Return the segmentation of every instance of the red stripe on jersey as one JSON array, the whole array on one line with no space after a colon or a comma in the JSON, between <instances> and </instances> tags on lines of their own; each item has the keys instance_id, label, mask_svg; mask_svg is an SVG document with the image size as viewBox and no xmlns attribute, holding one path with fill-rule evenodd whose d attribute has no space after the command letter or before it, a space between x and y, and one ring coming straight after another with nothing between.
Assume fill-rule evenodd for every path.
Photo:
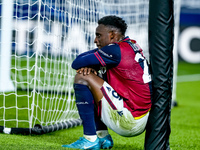
<instances>
[{"instance_id":1,"label":"red stripe on jersey","mask_svg":"<svg viewBox=\"0 0 200 150\"><path fill-rule=\"evenodd\" d=\"M106 64L99 54L100 53L96 52L94 53L97 58L98 59L102 66L106 66Z\"/></svg>"}]
</instances>

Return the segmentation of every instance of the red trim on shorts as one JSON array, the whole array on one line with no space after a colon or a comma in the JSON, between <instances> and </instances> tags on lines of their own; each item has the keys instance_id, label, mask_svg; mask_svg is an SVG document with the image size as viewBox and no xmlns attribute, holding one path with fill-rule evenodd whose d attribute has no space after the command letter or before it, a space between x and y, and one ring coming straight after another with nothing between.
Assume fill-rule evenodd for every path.
<instances>
[{"instance_id":1,"label":"red trim on shorts","mask_svg":"<svg viewBox=\"0 0 200 150\"><path fill-rule=\"evenodd\" d=\"M117 109L110 98L109 97L106 92L103 86L102 85L101 90L105 98L113 110L117 110Z\"/></svg>"}]
</instances>

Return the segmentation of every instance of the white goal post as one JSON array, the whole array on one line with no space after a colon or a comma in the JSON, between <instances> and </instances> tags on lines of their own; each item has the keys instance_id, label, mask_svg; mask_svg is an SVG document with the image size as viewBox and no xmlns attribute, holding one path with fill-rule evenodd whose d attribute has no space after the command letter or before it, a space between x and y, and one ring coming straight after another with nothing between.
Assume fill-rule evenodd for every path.
<instances>
[{"instance_id":1,"label":"white goal post","mask_svg":"<svg viewBox=\"0 0 200 150\"><path fill-rule=\"evenodd\" d=\"M0 31L1 33L1 37L0 56L0 91L5 91L5 92L14 90L14 86L11 80L10 75L11 55L11 44L12 28L12 11L13 13L12 1L8 1L4 0L3 2L5 7L2 7L1 12L3 17L1 20L1 26L3 30ZM7 50L2 50L5 49ZM5 86L6 85L8 86Z\"/></svg>"},{"instance_id":2,"label":"white goal post","mask_svg":"<svg viewBox=\"0 0 200 150\"><path fill-rule=\"evenodd\" d=\"M149 0L2 0L0 3L1 13L0 17L1 21L0 34L1 34L0 65L0 86L0 132L9 133L22 133L26 134L35 133L39 134L49 132L74 126L81 125L81 123L75 103L75 99L73 89L73 82L75 71L71 69L71 64L74 58L80 53L95 48L94 40L95 36L95 29L97 25L97 21L102 17L106 15L117 15L125 19L128 25L127 35L136 40L140 45L144 51L145 56L148 58L148 14ZM180 0L175 1L176 19L179 19L179 14ZM176 24L175 33L178 34L178 24ZM4 20L11 18L9 22Z\"/></svg>"}]
</instances>

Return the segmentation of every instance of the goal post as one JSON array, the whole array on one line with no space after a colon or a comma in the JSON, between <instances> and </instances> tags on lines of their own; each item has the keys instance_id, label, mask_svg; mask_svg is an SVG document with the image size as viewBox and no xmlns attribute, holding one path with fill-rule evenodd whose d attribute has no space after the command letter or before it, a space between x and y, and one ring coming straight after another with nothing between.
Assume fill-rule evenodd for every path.
<instances>
[{"instance_id":1,"label":"goal post","mask_svg":"<svg viewBox=\"0 0 200 150\"><path fill-rule=\"evenodd\" d=\"M12 38L12 18L13 6L12 1L4 0L2 2L2 14L1 25L4 30L0 30L1 34L0 40L1 38L0 53L0 91L8 92L13 91L14 91L14 86L11 80L10 75L11 57L11 42L10 42Z\"/></svg>"},{"instance_id":2,"label":"goal post","mask_svg":"<svg viewBox=\"0 0 200 150\"><path fill-rule=\"evenodd\" d=\"M178 105L176 97L176 89L177 79L178 63L178 45L179 29L180 16L181 6L181 0L175 0L174 3L174 25L175 23L174 28L174 39L173 56L173 76L172 93L172 109L173 107Z\"/></svg>"},{"instance_id":3,"label":"goal post","mask_svg":"<svg viewBox=\"0 0 200 150\"><path fill-rule=\"evenodd\" d=\"M179 24L180 1L168 0L158 1L160 0L150 0L149 5L150 6L149 13L149 43L151 46L149 47L150 57L150 62L152 73L152 88L153 90L152 105L147 124L145 138L145 150L158 149L170 149L169 139L171 130L170 121L171 123L171 109L173 98L175 99L176 93L171 92L175 92L177 65L177 43Z\"/></svg>"},{"instance_id":4,"label":"goal post","mask_svg":"<svg viewBox=\"0 0 200 150\"><path fill-rule=\"evenodd\" d=\"M4 65L8 72L7 76L12 84L10 91L6 91L0 90L0 132L9 133L20 133L27 134L34 133L39 134L80 125L81 121L76 107L73 86L75 71L71 68L71 64L78 54L91 49L95 48L94 40L95 36L95 29L100 18L106 15L117 15L123 18L128 23L127 35L136 40L142 48L147 59L149 58L148 47L148 16L149 0L70 0L13 0L11 5L13 10L11 17L12 39L7 41L10 48L2 47L1 51L6 49L9 62ZM7 36L2 34L7 28L1 25L1 36ZM0 2L1 10L5 5L5 0ZM3 13L1 13L1 24L4 18ZM0 71L2 74L2 67Z\"/></svg>"}]
</instances>

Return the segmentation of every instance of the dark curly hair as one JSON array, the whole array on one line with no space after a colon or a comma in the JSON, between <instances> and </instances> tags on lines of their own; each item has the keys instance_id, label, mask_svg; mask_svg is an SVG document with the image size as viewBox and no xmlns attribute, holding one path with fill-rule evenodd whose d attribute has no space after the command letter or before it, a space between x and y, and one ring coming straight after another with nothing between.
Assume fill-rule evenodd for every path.
<instances>
[{"instance_id":1,"label":"dark curly hair","mask_svg":"<svg viewBox=\"0 0 200 150\"><path fill-rule=\"evenodd\" d=\"M125 34L127 27L127 25L123 19L114 15L109 15L111 16L106 16L102 18L98 21L98 24L102 24L106 26L109 26L114 27L118 29L120 30L118 31L120 31L122 35L126 35Z\"/></svg>"}]
</instances>

